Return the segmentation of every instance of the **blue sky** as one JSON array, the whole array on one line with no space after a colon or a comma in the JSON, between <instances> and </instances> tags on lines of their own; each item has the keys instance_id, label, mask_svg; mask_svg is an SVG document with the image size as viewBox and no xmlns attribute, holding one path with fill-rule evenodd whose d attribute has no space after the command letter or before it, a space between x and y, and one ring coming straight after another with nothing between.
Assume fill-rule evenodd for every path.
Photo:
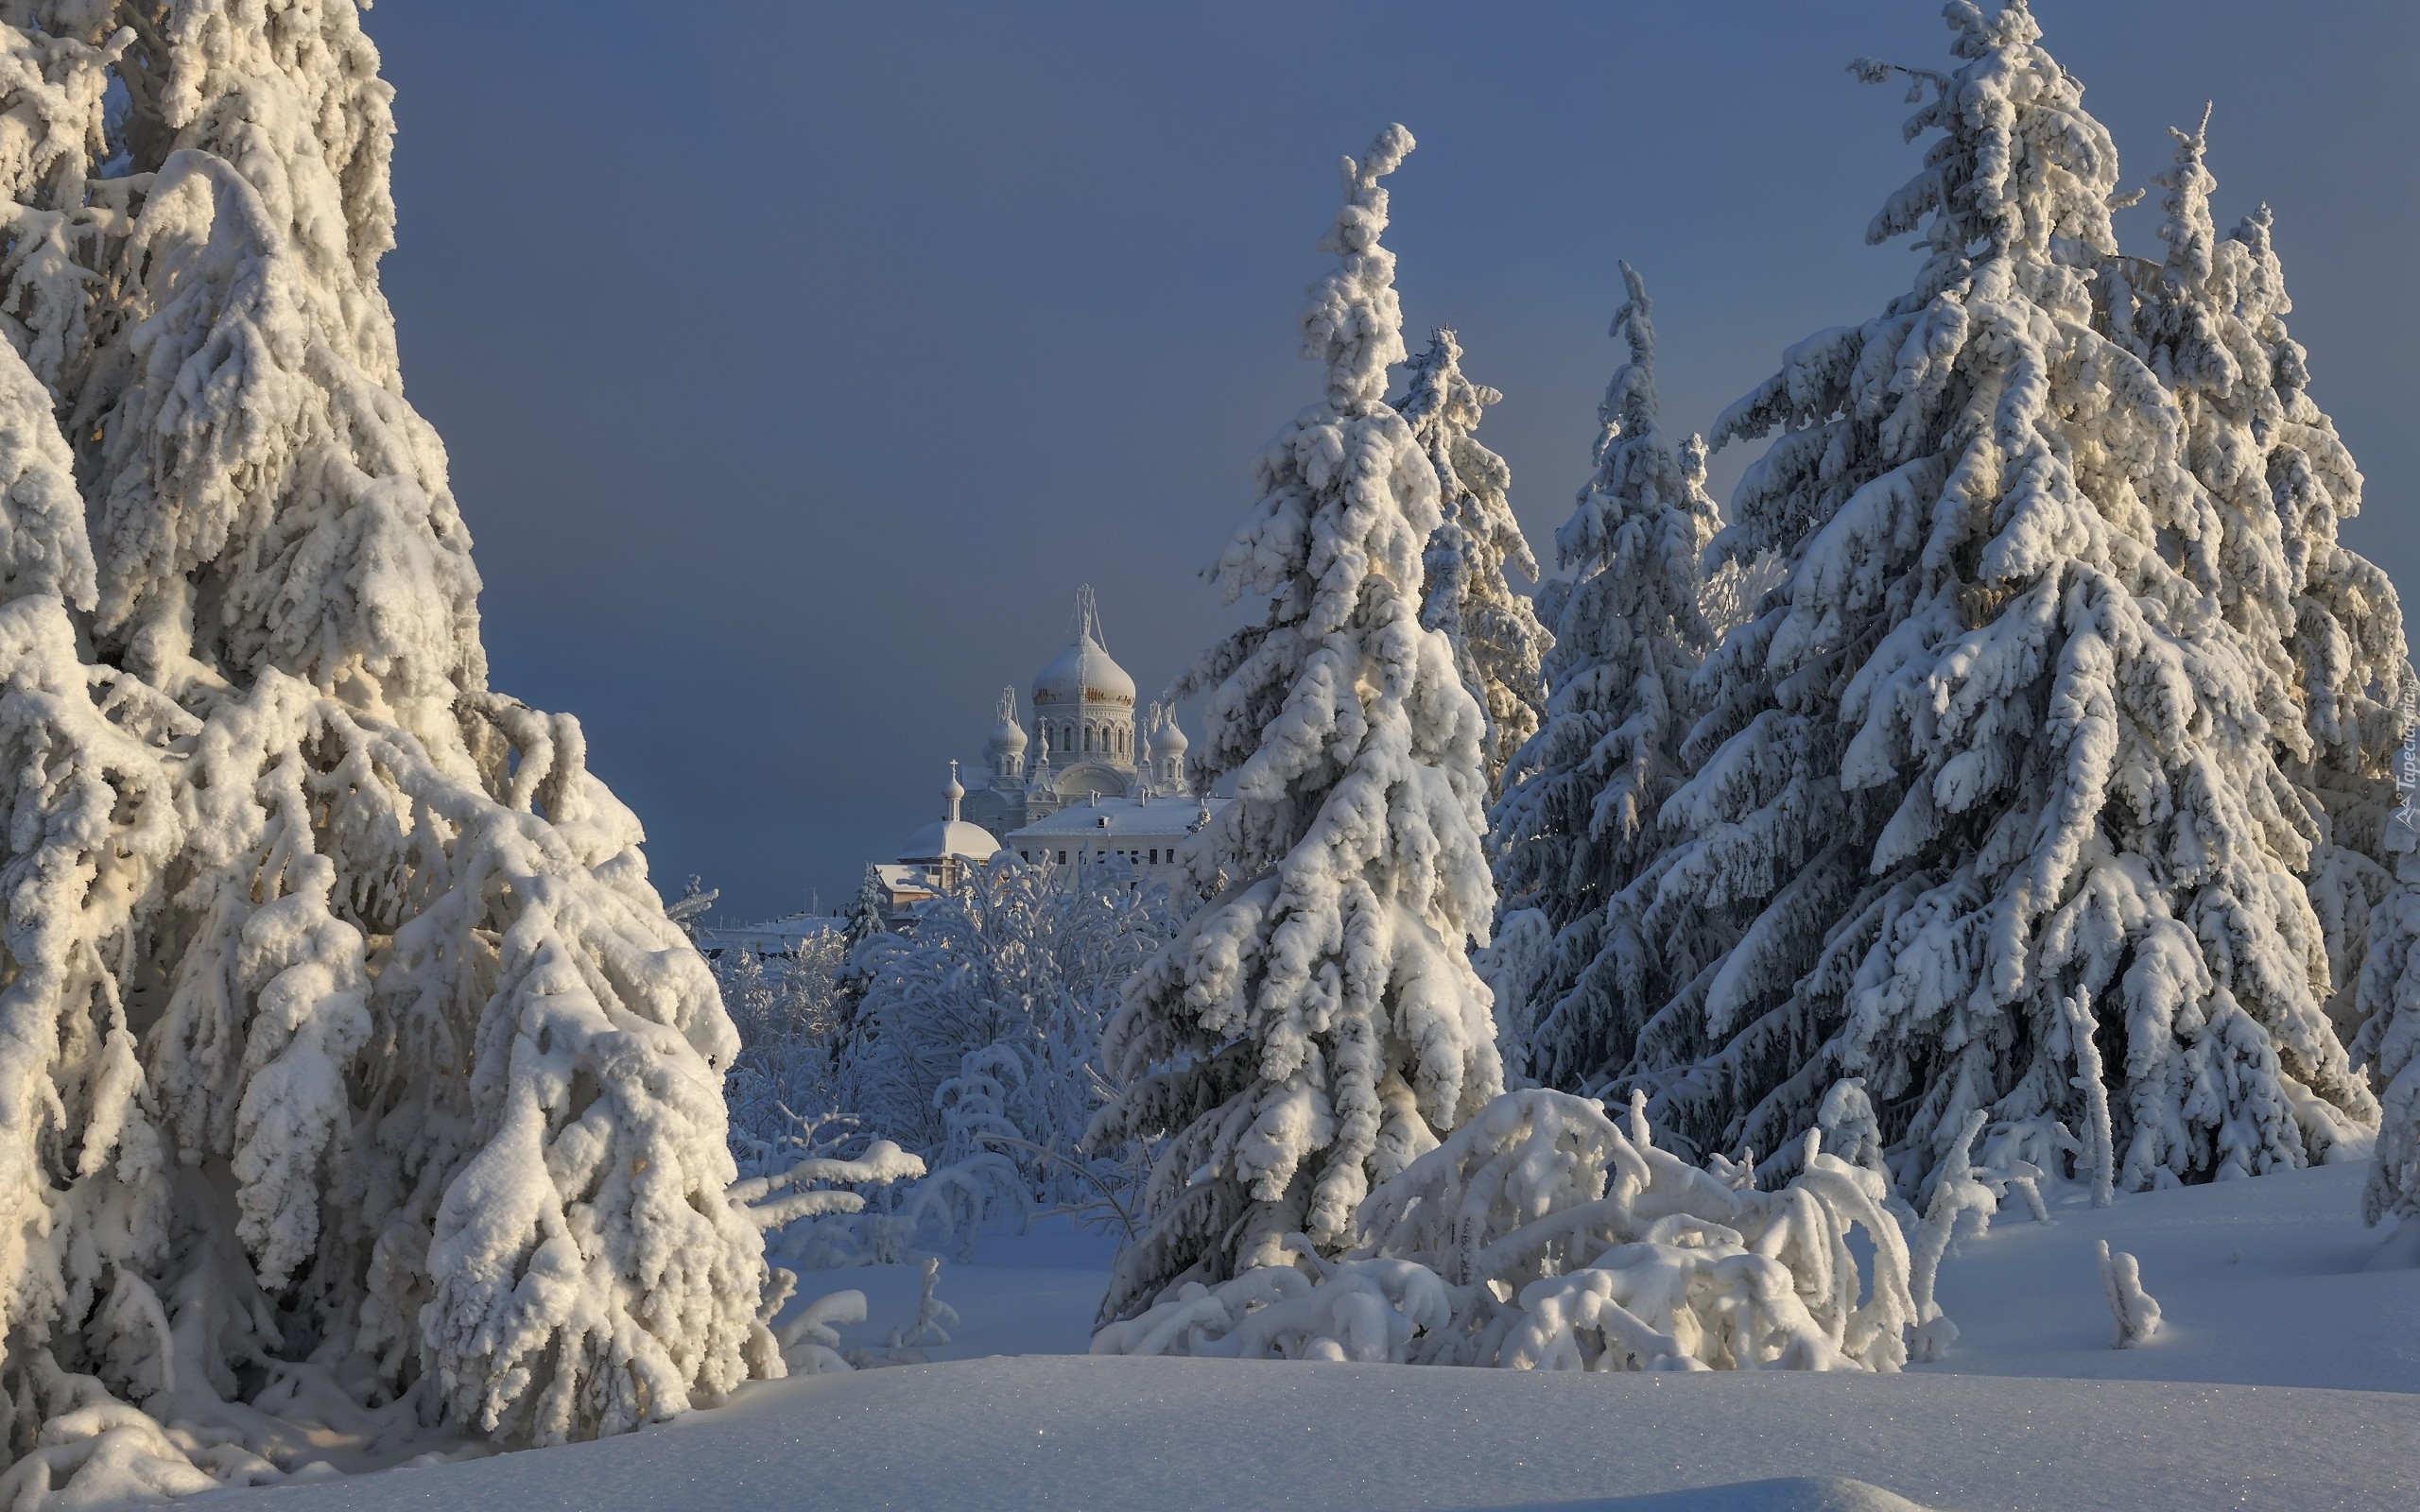
<instances>
[{"instance_id":1,"label":"blue sky","mask_svg":"<svg viewBox=\"0 0 2420 1512\"><path fill-rule=\"evenodd\" d=\"M1667 421L1701 428L1810 331L1865 318L1907 284L1912 254L1862 244L1870 215L1916 165L1898 92L1857 85L1843 66L1859 54L1939 67L1946 36L1933 4L1824 1L1564 5L839 5L414 0L368 12L397 97L400 246L386 265L410 399L442 432L486 585L483 607L495 686L586 722L593 765L646 820L660 885L702 873L737 919L838 901L936 809L948 758L976 758L1000 687L1025 684L1062 642L1075 585L1096 583L1112 648L1149 695L1235 620L1197 576L1249 502L1248 461L1315 387L1295 352L1295 316L1337 196L1335 159L1401 119L1422 145L1391 184L1408 330L1455 325L1470 374L1507 392L1482 435L1512 463L1516 508L1543 557L1583 476L1625 257L1656 299ZM2215 0L2040 0L2034 9L2141 185L2208 98L2221 224L2270 202L2319 397L2366 471L2368 508L2347 537L2406 584L2420 583L2416 246L2420 246L2420 6ZM2129 249L2155 254L2156 197L2118 219ZM1737 447L1715 458L1720 496L1750 457Z\"/></svg>"}]
</instances>

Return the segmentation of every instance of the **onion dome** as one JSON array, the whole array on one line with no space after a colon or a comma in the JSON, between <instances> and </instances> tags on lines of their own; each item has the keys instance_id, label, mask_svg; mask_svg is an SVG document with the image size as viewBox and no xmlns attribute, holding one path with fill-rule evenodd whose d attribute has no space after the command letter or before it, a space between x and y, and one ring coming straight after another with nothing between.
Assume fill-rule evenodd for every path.
<instances>
[{"instance_id":1,"label":"onion dome","mask_svg":"<svg viewBox=\"0 0 2420 1512\"><path fill-rule=\"evenodd\" d=\"M1096 603L1089 584L1079 591L1072 643L1037 676L1032 690L1036 705L1115 703L1132 709L1136 690L1132 679L1113 660L1102 643Z\"/></svg>"},{"instance_id":2,"label":"onion dome","mask_svg":"<svg viewBox=\"0 0 2420 1512\"><path fill-rule=\"evenodd\" d=\"M1189 748L1189 740L1178 726L1172 706L1164 706L1161 717L1150 731L1148 744L1149 753L1155 758L1170 758L1183 756Z\"/></svg>"},{"instance_id":3,"label":"onion dome","mask_svg":"<svg viewBox=\"0 0 2420 1512\"><path fill-rule=\"evenodd\" d=\"M1028 738L1017 718L1016 694L1013 688L1003 689L999 709L999 718L987 740L987 752L995 758L1006 756L1020 756L1028 748Z\"/></svg>"},{"instance_id":4,"label":"onion dome","mask_svg":"<svg viewBox=\"0 0 2420 1512\"><path fill-rule=\"evenodd\" d=\"M1098 642L1088 636L1068 646L1034 679L1033 694L1036 704L1082 703L1087 692L1096 696L1091 701L1119 701L1131 707L1135 696L1135 683Z\"/></svg>"}]
</instances>

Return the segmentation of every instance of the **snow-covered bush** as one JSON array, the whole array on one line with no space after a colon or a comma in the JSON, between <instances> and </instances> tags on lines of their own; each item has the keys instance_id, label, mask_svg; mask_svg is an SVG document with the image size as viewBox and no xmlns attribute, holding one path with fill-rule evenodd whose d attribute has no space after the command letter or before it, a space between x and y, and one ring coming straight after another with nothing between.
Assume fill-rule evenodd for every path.
<instances>
[{"instance_id":1,"label":"snow-covered bush","mask_svg":"<svg viewBox=\"0 0 2420 1512\"><path fill-rule=\"evenodd\" d=\"M389 94L351 0L190 0L170 7L28 2L0 10L0 177L9 231L0 267L0 761L9 792L0 915L0 1295L12 1503L73 1477L78 1497L191 1488L199 1470L251 1479L299 1462L275 1413L322 1392L353 1404L320 1422L431 1418L514 1443L622 1432L782 1368L766 1319L760 1234L735 1202L718 1078L737 1046L705 966L648 882L637 820L587 771L580 726L488 689L469 541L433 430L406 404L377 264L392 243ZM194 1430L164 1437L131 1407Z\"/></svg>"},{"instance_id":2,"label":"snow-covered bush","mask_svg":"<svg viewBox=\"0 0 2420 1512\"><path fill-rule=\"evenodd\" d=\"M835 1088L842 1001L839 978L849 960L845 936L836 930L807 936L787 952L765 955L738 947L726 948L713 963L717 990L741 1041L724 1079L731 1142L744 1167L759 1148L787 1143L800 1117L815 1120L829 1115L837 1105Z\"/></svg>"},{"instance_id":3,"label":"snow-covered bush","mask_svg":"<svg viewBox=\"0 0 2420 1512\"><path fill-rule=\"evenodd\" d=\"M1990 14L1962 0L1947 9L1961 66L1948 75L1858 64L1867 78L1910 80L1913 133L1937 132L1922 170L1876 217L1872 240L1915 232L1926 259L1914 287L1874 319L1810 336L1714 428L1717 441L1779 433L1741 482L1723 542L1735 558L1778 553L1789 580L1713 653L1700 680L1706 711L1682 749L1695 774L1666 808L1685 832L1658 880L1650 931L1728 915L1737 942L1645 1030L1630 1074L1682 1140L1701 1149L1792 1149L1836 1080L1859 1075L1880 1116L1897 1185L1921 1193L1979 1109L1995 1124L2076 1130L2097 1178L2128 1188L2290 1166L2362 1145L2376 1108L2323 1010L2328 954L2303 883L2317 828L2278 760L2266 649L2224 602L2226 579L2274 541L2239 507L2233 529L2189 466L2194 435L2158 373L2102 331L2117 152L2018 0Z\"/></svg>"},{"instance_id":4,"label":"snow-covered bush","mask_svg":"<svg viewBox=\"0 0 2420 1512\"><path fill-rule=\"evenodd\" d=\"M1499 390L1472 383L1460 370L1461 349L1455 331L1433 330L1428 348L1408 364L1406 395L1392 404L1437 471L1443 517L1424 554L1425 593L1422 624L1449 637L1459 675L1486 719L1481 756L1492 793L1512 755L1536 731L1545 696L1540 660L1552 642L1528 597L1514 590L1507 570L1535 583L1538 566L1508 501L1509 465L1475 437L1487 406L1502 401Z\"/></svg>"},{"instance_id":5,"label":"snow-covered bush","mask_svg":"<svg viewBox=\"0 0 2420 1512\"><path fill-rule=\"evenodd\" d=\"M1120 1221L1140 1176L1130 1161L1080 1150L1079 1142L1108 1091L1098 1065L1100 1030L1123 984L1174 932L1165 889L1140 886L1121 862L1041 868L1003 854L919 908L906 929L894 933L869 923L811 939L784 956L727 952L717 964L717 984L743 1041L728 1080L733 1149L745 1175L853 1156L879 1138L915 1150L926 1168L914 1178L867 1188L865 1204L793 1222L768 1242L770 1255L799 1271L898 1262L927 1253L967 1259L978 1231L1002 1218L1021 1223L1039 1207L1072 1208Z\"/></svg>"},{"instance_id":6,"label":"snow-covered bush","mask_svg":"<svg viewBox=\"0 0 2420 1512\"><path fill-rule=\"evenodd\" d=\"M925 1177L925 1162L888 1141L873 1141L853 1159L819 1152L789 1162L773 1173L742 1179L730 1189L731 1199L743 1205L759 1228L780 1232L843 1220L866 1211L867 1191ZM867 1307L861 1291L842 1290L822 1295L782 1322L774 1338L786 1368L806 1375L852 1369L840 1353L836 1324L863 1322ZM780 1313L796 1289L796 1272L777 1267L771 1271L766 1312L769 1317Z\"/></svg>"},{"instance_id":7,"label":"snow-covered bush","mask_svg":"<svg viewBox=\"0 0 2420 1512\"><path fill-rule=\"evenodd\" d=\"M1423 550L1441 521L1437 470L1384 397L1388 366L1404 358L1381 181L1413 146L1409 131L1392 126L1360 159L1343 159L1345 204L1321 247L1340 261L1316 285L1302 319L1305 354L1324 363L1325 391L1265 449L1254 469L1260 499L1212 571L1226 597L1266 600L1268 616L1217 646L1191 678L1206 693L1201 758L1208 777L1233 773L1235 797L1185 853L1196 878L1232 877L1133 981L1104 1040L1104 1059L1122 1091L1095 1125L1095 1145L1168 1135L1147 1192L1148 1228L1119 1253L1103 1315L1132 1317L1179 1281L1216 1282L1264 1262L1288 1232L1330 1248L1346 1241L1356 1205L1501 1089L1489 995L1465 954L1488 930L1494 893L1480 839L1483 715L1457 675L1449 639L1421 625Z\"/></svg>"},{"instance_id":8,"label":"snow-covered bush","mask_svg":"<svg viewBox=\"0 0 2420 1512\"><path fill-rule=\"evenodd\" d=\"M2113 1252L2105 1239L2095 1242L2105 1298L2114 1316L2112 1349L2130 1349L2155 1339L2161 1327L2162 1311L2156 1300L2142 1287L2137 1258L2129 1252Z\"/></svg>"},{"instance_id":9,"label":"snow-covered bush","mask_svg":"<svg viewBox=\"0 0 2420 1512\"><path fill-rule=\"evenodd\" d=\"M1693 714L1689 682L1714 640L1703 611L1702 557L1719 524L1704 486L1704 448L1694 436L1676 445L1659 425L1651 305L1638 273L1620 264L1627 295L1611 326L1628 349L1601 401L1593 476L1556 539L1560 564L1572 573L1545 669L1552 691L1543 730L1515 755L1492 818L1504 923L1484 963L1517 1070L1549 1084L1578 1090L1597 1084L1630 1061L1639 1029L1722 941L1717 916L1651 933L1639 919L1664 843L1658 815L1683 778L1679 748Z\"/></svg>"},{"instance_id":10,"label":"snow-covered bush","mask_svg":"<svg viewBox=\"0 0 2420 1512\"><path fill-rule=\"evenodd\" d=\"M1077 1147L1110 1090L1099 1070L1100 1036L1124 987L1176 933L1166 889L1140 885L1125 864L1109 859L1058 867L1030 865L1004 852L918 909L906 931L871 936L852 956L852 971L863 980L862 996L840 1046L837 1104L886 1136L926 1154L938 1170L989 1152L1011 1161L1035 1200L1046 1205L1091 1200L1094 1160Z\"/></svg>"},{"instance_id":11,"label":"snow-covered bush","mask_svg":"<svg viewBox=\"0 0 2420 1512\"><path fill-rule=\"evenodd\" d=\"M1745 1166L1703 1170L1656 1146L1635 1104L1624 1130L1595 1103L1548 1090L1506 1093L1370 1194L1356 1216L1355 1245L1339 1260L1324 1259L1299 1234L1278 1246L1282 1261L1211 1285L1191 1280L1164 1295L1156 1306L1097 1333L1093 1352L1394 1361L1567 1369L1899 1368L1919 1318L1904 1230L1885 1206L1882 1176L1809 1146L1801 1171L1778 1191L1757 1192ZM1870 1272L1849 1236L1859 1227L1867 1233Z\"/></svg>"}]
</instances>

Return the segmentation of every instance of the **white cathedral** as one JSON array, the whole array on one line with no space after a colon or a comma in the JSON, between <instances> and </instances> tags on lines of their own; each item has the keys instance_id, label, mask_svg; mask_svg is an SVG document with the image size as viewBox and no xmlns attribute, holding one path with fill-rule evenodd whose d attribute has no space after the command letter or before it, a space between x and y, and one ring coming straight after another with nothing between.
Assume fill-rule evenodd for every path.
<instances>
[{"instance_id":1,"label":"white cathedral","mask_svg":"<svg viewBox=\"0 0 2420 1512\"><path fill-rule=\"evenodd\" d=\"M1094 592L1088 584L1078 592L1069 644L1037 676L1032 686L1032 734L1028 737L1014 687L1004 689L986 748L989 778L971 793L961 784L956 761L942 793L944 816L908 837L895 864L876 867L894 916L957 881L965 867L983 863L1004 849L1037 865L1070 865L1108 857L1121 859L1143 881L1172 879L1177 850L1226 800L1194 793L1186 766L1187 739L1177 726L1172 704L1151 704L1137 726L1135 683L1105 649Z\"/></svg>"}]
</instances>

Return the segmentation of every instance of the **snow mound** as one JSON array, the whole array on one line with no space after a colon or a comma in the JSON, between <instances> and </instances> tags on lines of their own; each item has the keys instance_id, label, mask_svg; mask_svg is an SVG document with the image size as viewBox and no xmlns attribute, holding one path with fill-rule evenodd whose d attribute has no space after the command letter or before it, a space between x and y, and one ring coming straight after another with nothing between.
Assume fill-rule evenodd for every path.
<instances>
[{"instance_id":1,"label":"snow mound","mask_svg":"<svg viewBox=\"0 0 2420 1512\"><path fill-rule=\"evenodd\" d=\"M1602 1512L1927 1512L1922 1506L1886 1489L1862 1481L1827 1477L1789 1477L1617 1499L1600 1503ZM1590 1512L1574 1506L1566 1512Z\"/></svg>"}]
</instances>

